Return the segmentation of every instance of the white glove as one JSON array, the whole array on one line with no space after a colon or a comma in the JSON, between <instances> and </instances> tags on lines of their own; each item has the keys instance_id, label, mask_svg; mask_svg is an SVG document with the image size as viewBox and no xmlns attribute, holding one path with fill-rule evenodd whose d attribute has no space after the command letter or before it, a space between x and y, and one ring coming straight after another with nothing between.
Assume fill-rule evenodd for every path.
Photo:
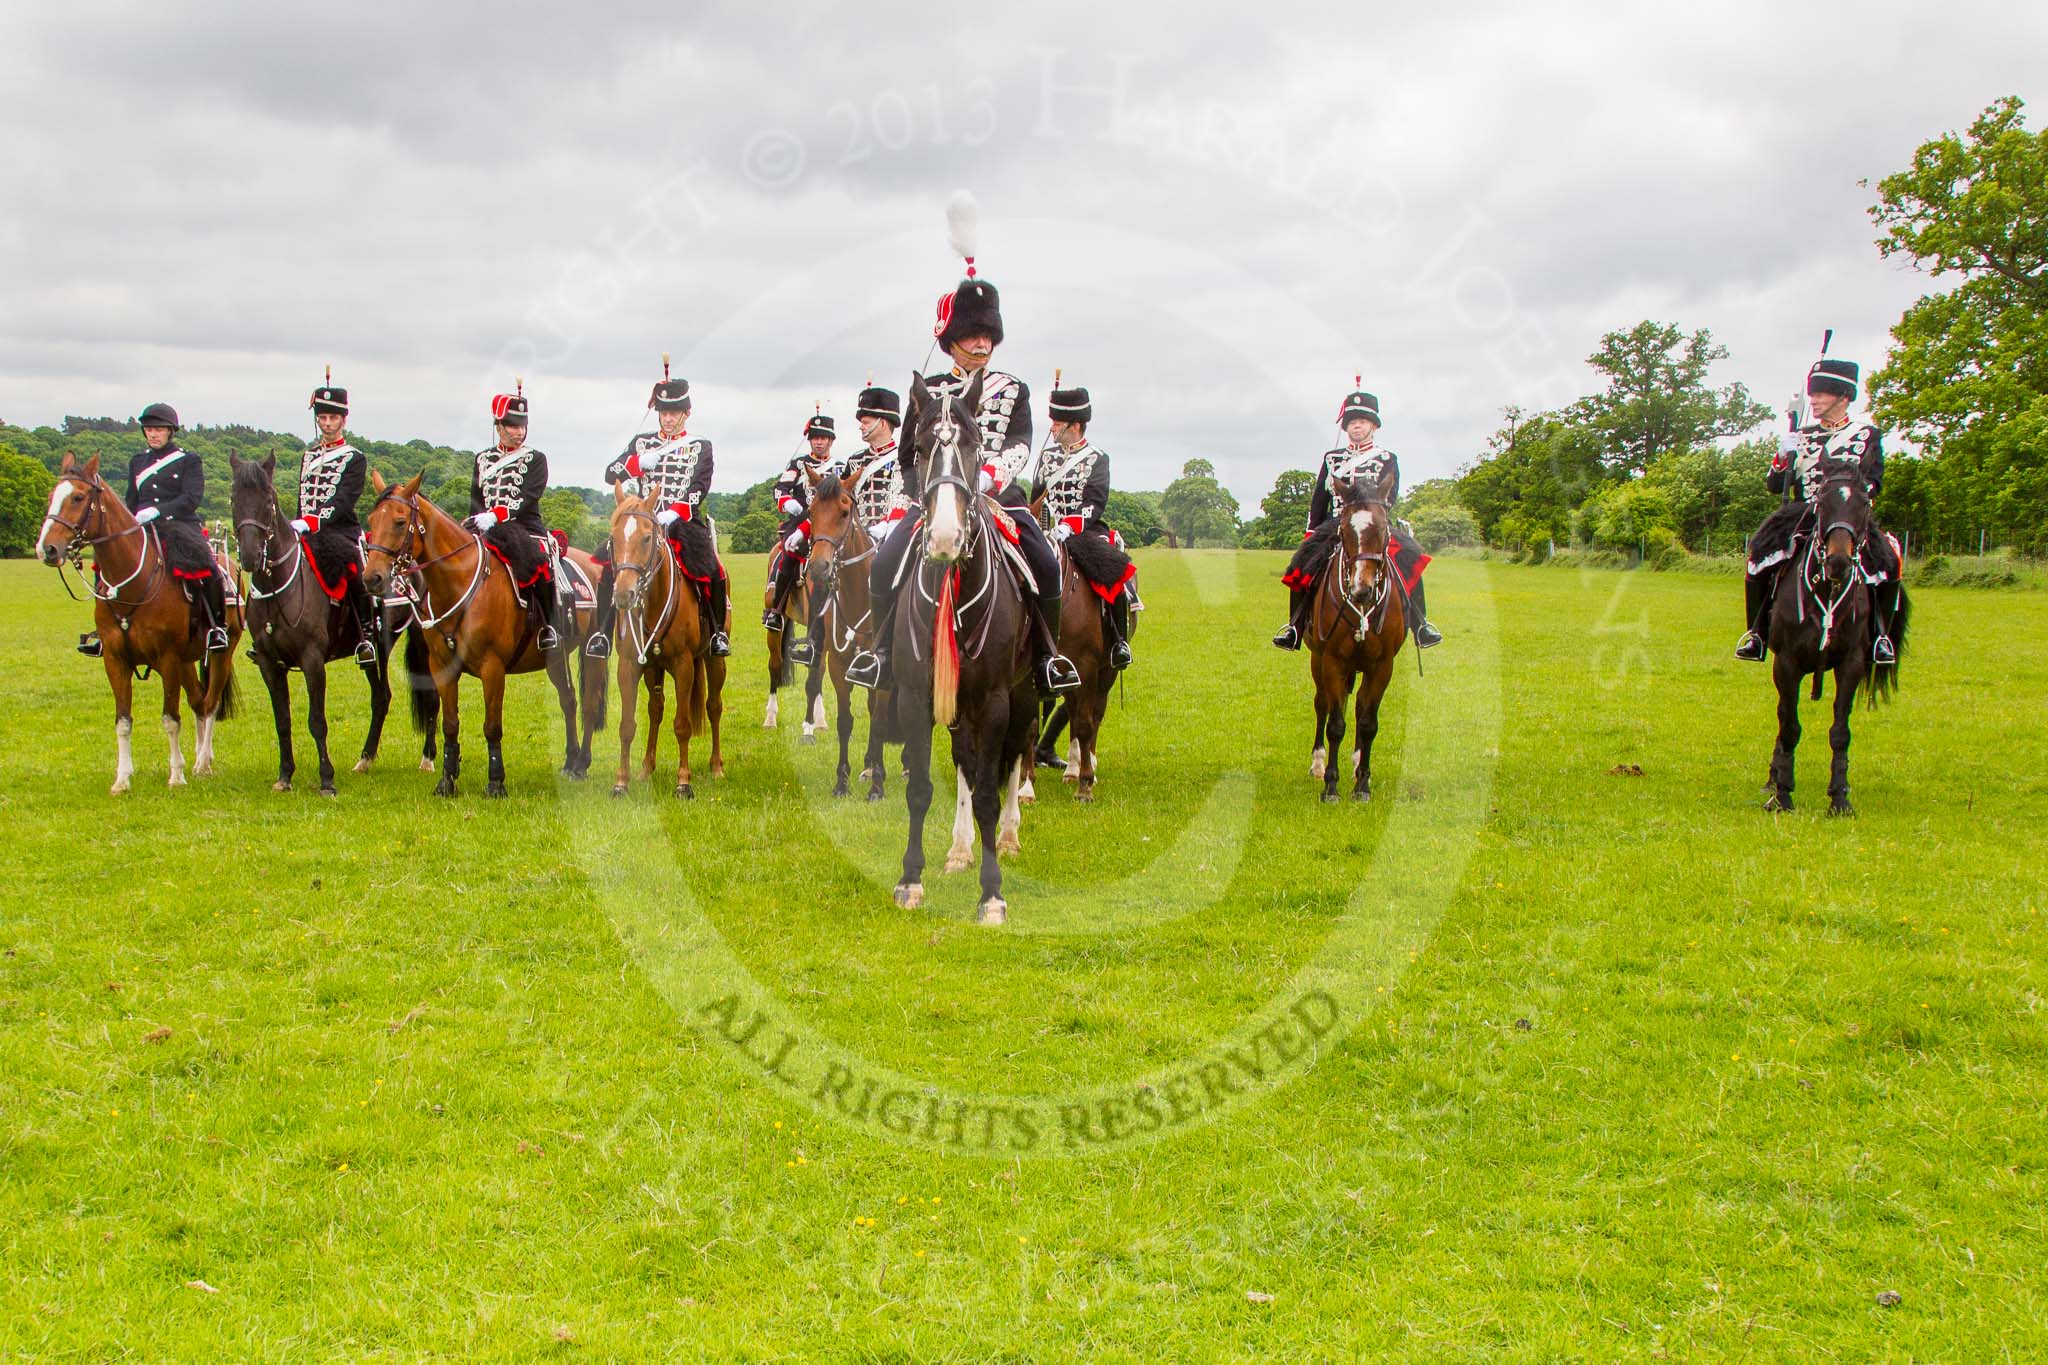
<instances>
[{"instance_id":1,"label":"white glove","mask_svg":"<svg viewBox=\"0 0 2048 1365\"><path fill-rule=\"evenodd\" d=\"M806 537L800 529L790 533L784 542L784 547L787 552L794 554L801 552L806 541Z\"/></svg>"},{"instance_id":2,"label":"white glove","mask_svg":"<svg viewBox=\"0 0 2048 1365\"><path fill-rule=\"evenodd\" d=\"M1055 544L1061 544L1074 533L1063 521L1055 521L1052 531L1052 539Z\"/></svg>"},{"instance_id":3,"label":"white glove","mask_svg":"<svg viewBox=\"0 0 2048 1365\"><path fill-rule=\"evenodd\" d=\"M655 521L664 531L677 520L679 515L673 507L667 507L655 514Z\"/></svg>"},{"instance_id":4,"label":"white glove","mask_svg":"<svg viewBox=\"0 0 2048 1365\"><path fill-rule=\"evenodd\" d=\"M138 525L147 525L155 520L161 515L160 509L154 506L149 506L141 509L135 515L135 519Z\"/></svg>"},{"instance_id":5,"label":"white glove","mask_svg":"<svg viewBox=\"0 0 2048 1365\"><path fill-rule=\"evenodd\" d=\"M310 533L310 526L304 518L295 518L289 523L292 530L302 536Z\"/></svg>"},{"instance_id":6,"label":"white glove","mask_svg":"<svg viewBox=\"0 0 2048 1365\"><path fill-rule=\"evenodd\" d=\"M785 497L779 504L781 511L786 515L795 516L803 510L803 506L795 497Z\"/></svg>"},{"instance_id":7,"label":"white glove","mask_svg":"<svg viewBox=\"0 0 2048 1365\"><path fill-rule=\"evenodd\" d=\"M1787 432L1780 435L1778 450L1780 455L1789 458L1795 457L1803 451L1805 443L1802 437L1792 432Z\"/></svg>"},{"instance_id":8,"label":"white glove","mask_svg":"<svg viewBox=\"0 0 2048 1365\"><path fill-rule=\"evenodd\" d=\"M996 486L993 476L984 469L979 475L978 488L981 493L985 494L994 490Z\"/></svg>"},{"instance_id":9,"label":"white glove","mask_svg":"<svg viewBox=\"0 0 2048 1365\"><path fill-rule=\"evenodd\" d=\"M482 534L496 525L498 520L494 513L486 511L474 515L467 519L465 524L478 534Z\"/></svg>"}]
</instances>

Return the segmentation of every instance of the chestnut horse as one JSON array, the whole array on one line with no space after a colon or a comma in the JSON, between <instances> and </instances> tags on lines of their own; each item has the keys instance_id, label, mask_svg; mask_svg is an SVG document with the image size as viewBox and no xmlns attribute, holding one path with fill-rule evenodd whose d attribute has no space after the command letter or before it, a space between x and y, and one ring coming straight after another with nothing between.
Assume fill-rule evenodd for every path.
<instances>
[{"instance_id":1,"label":"chestnut horse","mask_svg":"<svg viewBox=\"0 0 2048 1365\"><path fill-rule=\"evenodd\" d=\"M611 537L619 624L614 645L622 707L620 722L620 763L612 795L624 796L629 788L638 689L643 677L647 683L649 728L641 770L643 781L652 777L662 715L664 673L676 684L674 731L679 751L674 797L694 799L689 754L693 731L710 728L710 773L715 779L724 777L720 731L727 660L712 655L696 590L682 572L673 548L645 498L627 495L615 482Z\"/></svg>"},{"instance_id":2,"label":"chestnut horse","mask_svg":"<svg viewBox=\"0 0 2048 1365\"><path fill-rule=\"evenodd\" d=\"M235 701L231 659L242 630L242 610L231 602L227 611L228 649L210 654L204 652L197 611L173 581L156 534L138 524L120 495L100 476L97 454L81 465L70 452L63 459L37 542L37 557L62 573L66 561L83 576L83 552L91 549L97 573L90 583L105 670L114 695L117 766L111 794L128 792L133 774L131 704L135 678L154 669L163 687L162 723L169 745L169 787L186 785L179 700L181 689L198 719L193 776L212 776L215 722L232 717Z\"/></svg>"},{"instance_id":3,"label":"chestnut horse","mask_svg":"<svg viewBox=\"0 0 2048 1365\"><path fill-rule=\"evenodd\" d=\"M426 688L438 695L442 723L443 767L434 794L454 797L460 772L459 679L465 672L482 680L488 753L487 798L507 795L502 751L504 690L507 675L545 670L556 688L565 728L565 777L584 778L591 762L591 736L604 725L603 662L581 654L592 618L591 605L579 602L569 617L571 628L556 650L543 652L536 643L539 623L520 598L510 575L480 539L418 491L422 475L392 486L374 469L369 477L379 496L365 522L365 586L375 595L409 594L420 638L407 651L416 711ZM594 585L597 577L587 553L572 549L563 553ZM577 728L577 683L569 671L572 658L580 663L582 676L581 735ZM425 669L411 656L423 642ZM555 591L545 580L529 591Z\"/></svg>"},{"instance_id":4,"label":"chestnut horse","mask_svg":"<svg viewBox=\"0 0 2048 1365\"><path fill-rule=\"evenodd\" d=\"M295 771L292 736L290 671L296 667L304 677L309 731L316 745L321 795L335 795L334 766L327 745L326 666L329 661L351 658L360 632L346 599L334 600L319 580L306 539L294 532L278 501L274 481L275 457L245 461L231 453L232 506L239 557L251 576L246 611L253 656L271 699L280 765L273 791L290 792ZM369 731L353 771L366 774L378 751L391 697L387 647L375 663L360 663L370 689Z\"/></svg>"},{"instance_id":5,"label":"chestnut horse","mask_svg":"<svg viewBox=\"0 0 2048 1365\"><path fill-rule=\"evenodd\" d=\"M1854 815L1848 784L1851 709L1858 689L1868 678L1867 704L1890 698L1897 686L1897 664L1871 665L1872 590L1861 569L1859 550L1870 530L1870 496L1859 466L1850 461L1830 461L1812 502L1814 523L1795 545L1799 553L1780 570L1769 626L1769 645L1773 652L1779 726L1764 790L1766 811L1793 810L1794 756L1802 732L1798 714L1802 685L1810 675L1813 701L1821 699L1824 673L1833 672L1835 687L1831 743L1830 816ZM1896 650L1904 652L1910 605L1902 592L1891 625Z\"/></svg>"},{"instance_id":6,"label":"chestnut horse","mask_svg":"<svg viewBox=\"0 0 2048 1365\"><path fill-rule=\"evenodd\" d=\"M1322 575L1310 615L1308 639L1317 721L1310 775L1323 780L1322 801L1337 802L1338 762L1345 730L1344 707L1356 682L1353 801L1369 801L1371 755L1378 728L1379 710L1406 634L1403 600L1388 553L1391 490L1380 483L1336 479L1332 485L1339 499L1340 535L1337 549Z\"/></svg>"},{"instance_id":7,"label":"chestnut horse","mask_svg":"<svg viewBox=\"0 0 2048 1365\"><path fill-rule=\"evenodd\" d=\"M869 576L877 544L855 513L852 491L835 470L820 479L806 473L813 480L810 509L812 551L804 580L810 599L819 605L811 626L814 637L823 637L822 665L830 677L837 697L837 734L839 753L834 796L849 795L849 745L854 723L851 686L845 672L855 654L871 646L873 632ZM861 777L868 783L867 801L879 801L885 796L882 717L889 715L889 692L881 690L868 692L869 732Z\"/></svg>"},{"instance_id":8,"label":"chestnut horse","mask_svg":"<svg viewBox=\"0 0 2048 1365\"><path fill-rule=\"evenodd\" d=\"M924 479L920 501L925 513L912 546L893 628L895 730L903 736L909 831L895 902L909 909L923 904L923 830L933 791L930 769L934 723L950 730L959 793L948 870L967 866L974 832L981 838L979 924L1000 926L1007 918L997 854L1020 852L1018 791L1038 712L1020 570L1005 562L1003 519L1012 514L975 493L978 411L984 377L978 372L963 396L941 401L918 375L912 377L908 422Z\"/></svg>"}]
</instances>

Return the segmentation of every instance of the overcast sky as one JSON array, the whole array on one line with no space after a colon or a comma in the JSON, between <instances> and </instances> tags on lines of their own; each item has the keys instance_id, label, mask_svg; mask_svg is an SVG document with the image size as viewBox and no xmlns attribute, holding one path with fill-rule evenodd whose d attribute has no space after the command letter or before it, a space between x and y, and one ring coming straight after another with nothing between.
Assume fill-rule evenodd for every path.
<instances>
[{"instance_id":1,"label":"overcast sky","mask_svg":"<svg viewBox=\"0 0 2048 1365\"><path fill-rule=\"evenodd\" d=\"M188 421L311 432L305 396L331 362L364 437L486 444L489 396L522 375L558 482L590 482L638 422L665 349L697 395L691 430L717 442L720 488L737 489L781 467L817 401L851 434L853 394L870 373L896 389L927 359L933 303L960 275L945 240L944 199L964 186L981 204L981 272L1002 291L1008 338L997 360L1033 386L1039 439L1054 368L1094 391L1096 436L1123 487L1161 487L1191 455L1211 457L1249 512L1281 468L1313 466L1355 371L1378 393L1408 481L1452 472L1478 452L1504 404L1554 405L1595 387L1583 361L1602 333L1646 318L1711 329L1733 352L1718 374L1780 407L1831 325L1838 353L1878 362L1890 323L1930 282L1876 255L1864 187L2005 93L2043 117L2048 10L2003 4L1396 7L1117 5L1001 7L732 5L446 6L49 5L8 0L0 291L0 419L30 426L172 401Z\"/></svg>"}]
</instances>

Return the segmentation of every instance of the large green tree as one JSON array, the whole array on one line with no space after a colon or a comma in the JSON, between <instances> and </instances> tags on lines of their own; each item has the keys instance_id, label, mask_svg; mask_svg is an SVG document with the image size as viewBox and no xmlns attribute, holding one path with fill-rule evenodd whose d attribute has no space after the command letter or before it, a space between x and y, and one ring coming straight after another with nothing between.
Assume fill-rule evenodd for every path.
<instances>
[{"instance_id":1,"label":"large green tree","mask_svg":"<svg viewBox=\"0 0 2048 1365\"><path fill-rule=\"evenodd\" d=\"M1703 328L1688 334L1675 326L1645 320L1629 330L1608 332L1587 363L1606 378L1606 388L1575 403L1569 415L1599 434L1603 461L1616 472L1640 472L1666 453L1688 450L1749 430L1772 416L1769 408L1753 400L1739 381L1716 389L1709 382L1709 371L1729 353Z\"/></svg>"},{"instance_id":2,"label":"large green tree","mask_svg":"<svg viewBox=\"0 0 2048 1365\"><path fill-rule=\"evenodd\" d=\"M1514 406L1504 410L1504 423L1489 440L1487 452L1458 475L1458 498L1477 520L1486 541L1518 547L1540 541L1569 539L1574 510L1593 492L1613 478L1605 464L1598 432L1558 414L1529 414ZM1503 536L1503 525L1514 534Z\"/></svg>"},{"instance_id":3,"label":"large green tree","mask_svg":"<svg viewBox=\"0 0 2048 1365\"><path fill-rule=\"evenodd\" d=\"M1274 487L1261 501L1262 516L1244 525L1240 543L1248 548L1291 548L1299 542L1306 525L1315 476L1307 470L1285 470L1277 477Z\"/></svg>"},{"instance_id":4,"label":"large green tree","mask_svg":"<svg viewBox=\"0 0 2048 1365\"><path fill-rule=\"evenodd\" d=\"M1192 548L1204 541L1214 544L1235 545L1238 532L1238 505L1233 495L1220 486L1211 462L1198 458L1186 462L1181 477L1170 483L1161 495L1159 511L1171 544Z\"/></svg>"},{"instance_id":5,"label":"large green tree","mask_svg":"<svg viewBox=\"0 0 2048 1365\"><path fill-rule=\"evenodd\" d=\"M49 505L54 475L40 462L0 443L0 556L25 555L33 547Z\"/></svg>"},{"instance_id":6,"label":"large green tree","mask_svg":"<svg viewBox=\"0 0 2048 1365\"><path fill-rule=\"evenodd\" d=\"M2041 549L2048 528L2048 339L2048 130L2028 132L2017 96L1994 101L1961 135L1951 131L1920 146L1909 168L1881 179L1871 212L1883 257L1901 260L1954 287L1919 299L1893 327L1894 347L1870 385L1875 416L1923 446L1931 461L1894 494L1890 478L1879 514L1919 522L1922 537L1970 541L1981 527L2003 542Z\"/></svg>"}]
</instances>

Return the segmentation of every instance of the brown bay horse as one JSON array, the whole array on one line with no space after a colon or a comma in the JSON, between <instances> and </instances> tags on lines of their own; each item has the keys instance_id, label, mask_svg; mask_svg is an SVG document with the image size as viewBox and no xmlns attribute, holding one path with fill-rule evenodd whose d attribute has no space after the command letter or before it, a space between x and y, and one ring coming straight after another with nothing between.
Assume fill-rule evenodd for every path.
<instances>
[{"instance_id":1,"label":"brown bay horse","mask_svg":"<svg viewBox=\"0 0 2048 1365\"><path fill-rule=\"evenodd\" d=\"M1851 712L1857 691L1868 680L1867 703L1872 706L1896 692L1898 664L1872 664L1872 590L1861 569L1860 549L1871 527L1870 497L1860 469L1849 461L1830 462L1813 500L1814 524L1795 544L1796 554L1779 572L1769 624L1769 643L1774 659L1773 675L1778 697L1778 730L1764 790L1766 811L1793 810L1794 757L1801 734L1799 715L1800 693L1810 677L1812 700L1821 699L1824 675L1832 672L1835 686L1831 743L1830 816L1854 815L1848 782ZM1896 650L1904 652L1911 605L1902 591L1890 626Z\"/></svg>"},{"instance_id":2,"label":"brown bay horse","mask_svg":"<svg viewBox=\"0 0 2048 1365\"><path fill-rule=\"evenodd\" d=\"M242 629L242 610L231 601L227 611L228 649L207 654L198 627L200 614L173 580L156 535L137 523L120 495L101 477L97 455L80 465L69 452L63 460L37 542L38 559L62 572L66 561L83 576L83 553L91 550L96 572L89 585L95 600L95 623L102 645L102 661L114 696L117 763L112 795L129 791L134 770L131 742L133 683L153 669L163 687L162 722L169 746L169 787L182 787L187 781L181 742L180 692L190 704L198 722L192 775L212 776L215 723L232 716L235 700L232 660Z\"/></svg>"},{"instance_id":3,"label":"brown bay horse","mask_svg":"<svg viewBox=\"0 0 2048 1365\"><path fill-rule=\"evenodd\" d=\"M712 655L697 590L683 573L676 554L645 498L627 495L614 484L615 505L611 525L618 623L614 647L621 700L619 769L611 794L622 797L629 789L638 690L643 679L648 687L648 732L640 775L644 781L652 777L663 710L664 675L675 684L674 732L679 752L674 797L694 799L690 755L692 733L709 728L711 749L709 771L715 779L726 775L720 746L726 659Z\"/></svg>"},{"instance_id":4,"label":"brown bay horse","mask_svg":"<svg viewBox=\"0 0 2048 1365\"><path fill-rule=\"evenodd\" d=\"M506 796L502 742L505 679L511 674L545 671L556 688L565 730L564 776L584 778L591 762L591 736L604 725L605 693L602 661L581 654L592 621L592 604L580 600L568 616L571 628L555 651L543 651L537 644L539 622L483 540L418 492L421 475L391 486L373 469L370 482L379 495L365 523L365 584L375 596L409 595L418 633L408 631L408 669L417 717L430 690L438 701L442 724L443 766L434 794L454 797L460 772L459 679L468 673L483 684L488 758L486 797ZM570 548L561 557L579 568L591 585L598 581L589 555ZM578 728L578 682L569 670L574 659L582 674L581 732ZM544 579L529 591L555 591Z\"/></svg>"},{"instance_id":5,"label":"brown bay horse","mask_svg":"<svg viewBox=\"0 0 2048 1365\"><path fill-rule=\"evenodd\" d=\"M1322 802L1337 802L1338 760L1345 731L1344 707L1356 684L1352 800L1362 802L1370 800L1371 756L1379 725L1379 710L1406 634L1404 601L1388 551L1390 531L1390 488L1338 478L1333 484L1339 500L1340 535L1332 559L1323 571L1310 614L1308 640L1317 722L1310 774L1323 781Z\"/></svg>"},{"instance_id":6,"label":"brown bay horse","mask_svg":"<svg viewBox=\"0 0 2048 1365\"><path fill-rule=\"evenodd\" d=\"M275 457L245 461L231 453L232 505L238 554L249 575L246 615L254 659L271 698L279 758L275 792L290 792L295 771L292 735L290 670L298 669L304 678L309 732L316 746L321 795L335 795L334 768L327 745L326 666L331 661L352 658L360 628L345 599L335 600L320 580L308 542L294 532L279 503L274 483ZM370 726L354 771L366 774L378 751L392 695L388 680L388 651L384 649L375 664L361 663L370 691Z\"/></svg>"},{"instance_id":7,"label":"brown bay horse","mask_svg":"<svg viewBox=\"0 0 2048 1365\"><path fill-rule=\"evenodd\" d=\"M1046 701L1042 707L1042 731L1033 750L1027 753L1020 802L1034 803L1038 749L1055 750L1062 732L1070 737L1061 780L1075 786L1075 801L1093 803L1097 777L1096 745L1118 674L1110 665L1104 615L1108 608L1062 544L1060 551L1062 586L1061 652L1075 665L1082 685ZM1042 509L1042 497L1031 509L1034 516Z\"/></svg>"},{"instance_id":8,"label":"brown bay horse","mask_svg":"<svg viewBox=\"0 0 2048 1365\"><path fill-rule=\"evenodd\" d=\"M810 624L813 638L823 639L821 666L832 682L837 702L838 762L833 796L848 796L850 773L849 746L854 723L852 688L845 673L854 656L871 645L873 629L869 578L877 543L856 515L852 491L834 471L819 479L813 476L810 510L812 548L804 584L817 609ZM868 785L866 799L871 802L884 799L884 719L890 715L891 698L886 688L867 693L869 731L861 776ZM898 526L895 534L909 534L909 528Z\"/></svg>"},{"instance_id":9,"label":"brown bay horse","mask_svg":"<svg viewBox=\"0 0 2048 1365\"><path fill-rule=\"evenodd\" d=\"M1020 851L1017 796L1038 713L1023 587L999 542L1004 511L975 492L978 411L983 380L978 372L963 396L942 400L913 375L908 420L923 477L921 525L916 528L892 632L894 728L903 736L909 830L895 902L910 909L924 901L924 827L932 796L932 727L943 724L951 734L959 797L949 868L965 867L970 852L964 835L978 831L981 849L977 923L998 926L1008 919L997 855Z\"/></svg>"},{"instance_id":10,"label":"brown bay horse","mask_svg":"<svg viewBox=\"0 0 2048 1365\"><path fill-rule=\"evenodd\" d=\"M769 693L762 729L778 728L780 693L795 681L797 665L786 653L788 629L786 624L782 630L764 628ZM802 700L800 744L813 744L824 725L821 671L816 663L806 668ZM809 619L811 598L807 579L801 577L796 588L782 608L786 623ZM772 575L763 595L764 609L774 606L775 586ZM771 551L771 567L776 561Z\"/></svg>"}]
</instances>

